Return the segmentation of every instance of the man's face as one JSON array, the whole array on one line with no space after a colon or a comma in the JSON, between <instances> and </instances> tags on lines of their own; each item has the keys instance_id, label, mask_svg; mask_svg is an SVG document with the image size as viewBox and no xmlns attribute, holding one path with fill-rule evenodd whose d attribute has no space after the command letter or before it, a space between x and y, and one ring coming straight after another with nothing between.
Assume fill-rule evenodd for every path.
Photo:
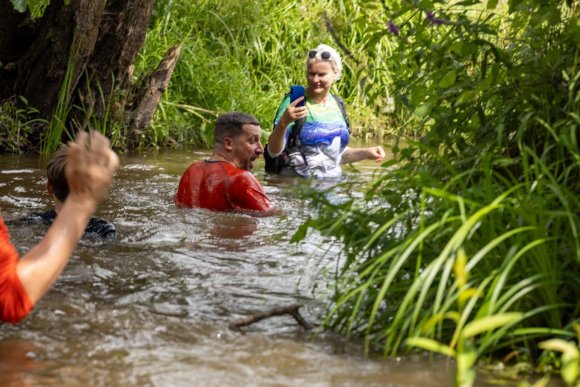
<instances>
[{"instance_id":1,"label":"man's face","mask_svg":"<svg viewBox=\"0 0 580 387\"><path fill-rule=\"evenodd\" d=\"M264 150L260 141L261 129L259 125L246 124L242 127L244 131L238 136L232 139L232 145L233 151L232 155L233 161L238 168L251 171L255 164L256 159L260 157Z\"/></svg>"}]
</instances>

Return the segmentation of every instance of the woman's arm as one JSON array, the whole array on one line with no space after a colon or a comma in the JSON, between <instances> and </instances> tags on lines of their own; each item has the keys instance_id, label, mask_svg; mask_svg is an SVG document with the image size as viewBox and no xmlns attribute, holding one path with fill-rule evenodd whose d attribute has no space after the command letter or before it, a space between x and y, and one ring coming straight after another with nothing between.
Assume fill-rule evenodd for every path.
<instances>
[{"instance_id":1,"label":"woman's arm","mask_svg":"<svg viewBox=\"0 0 580 387\"><path fill-rule=\"evenodd\" d=\"M363 160L376 160L374 161L379 162L384 158L385 154L384 149L380 146L374 146L376 147L362 148L348 148L343 154L341 160L341 164L345 164L357 162Z\"/></svg>"},{"instance_id":2,"label":"woman's arm","mask_svg":"<svg viewBox=\"0 0 580 387\"><path fill-rule=\"evenodd\" d=\"M285 145L285 135L287 127L293 122L305 117L307 113L306 106L296 107L296 105L302 101L305 97L300 97L290 104L284 112L270 135L268 139L268 150L272 156L278 156L284 149Z\"/></svg>"},{"instance_id":3,"label":"woman's arm","mask_svg":"<svg viewBox=\"0 0 580 387\"><path fill-rule=\"evenodd\" d=\"M82 235L91 216L107 194L115 171L118 167L119 161L117 156L110 148L110 144L107 138L96 132L89 134L85 132L79 132L74 143L70 143L66 162L65 171L69 188L69 194L59 214L45 236L39 244L34 247L19 260L17 267L17 274L32 303L35 304L49 289L67 264L69 258Z\"/></svg>"}]
</instances>

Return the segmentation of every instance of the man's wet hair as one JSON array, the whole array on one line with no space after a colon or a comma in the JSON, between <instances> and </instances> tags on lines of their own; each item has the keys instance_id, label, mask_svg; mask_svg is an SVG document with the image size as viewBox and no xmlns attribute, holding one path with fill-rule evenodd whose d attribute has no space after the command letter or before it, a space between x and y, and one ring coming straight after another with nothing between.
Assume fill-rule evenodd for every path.
<instances>
[{"instance_id":1,"label":"man's wet hair","mask_svg":"<svg viewBox=\"0 0 580 387\"><path fill-rule=\"evenodd\" d=\"M260 124L257 118L250 114L239 112L229 112L218 117L216 123L214 130L214 143L223 143L224 139L227 137L233 138L243 133L243 125L249 124L259 126Z\"/></svg>"},{"instance_id":2,"label":"man's wet hair","mask_svg":"<svg viewBox=\"0 0 580 387\"><path fill-rule=\"evenodd\" d=\"M53 155L47 166L47 176L49 184L51 185L55 196L59 201L64 202L69 194L69 189L65 173L65 168L67 157L68 148L66 145L62 145Z\"/></svg>"}]
</instances>

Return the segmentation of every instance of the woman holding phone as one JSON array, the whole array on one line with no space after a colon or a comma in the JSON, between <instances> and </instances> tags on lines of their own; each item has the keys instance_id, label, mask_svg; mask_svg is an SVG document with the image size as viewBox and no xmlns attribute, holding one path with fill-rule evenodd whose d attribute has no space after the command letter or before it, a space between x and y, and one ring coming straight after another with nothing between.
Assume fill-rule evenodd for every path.
<instances>
[{"instance_id":1,"label":"woman holding phone","mask_svg":"<svg viewBox=\"0 0 580 387\"><path fill-rule=\"evenodd\" d=\"M307 83L303 97L295 94L301 90L294 88L284 99L278 109L274 122L274 128L269 137L265 153L267 167L272 164L272 160L285 160L275 172L285 175L295 175L318 178L340 178L342 174L341 165L367 159L379 162L384 158L385 153L381 146L366 148L352 148L348 147L350 133L348 120L344 111L344 104L340 98L329 93L333 83L340 78L342 71L342 63L339 54L332 47L322 44L309 52L306 63Z\"/></svg>"}]
</instances>

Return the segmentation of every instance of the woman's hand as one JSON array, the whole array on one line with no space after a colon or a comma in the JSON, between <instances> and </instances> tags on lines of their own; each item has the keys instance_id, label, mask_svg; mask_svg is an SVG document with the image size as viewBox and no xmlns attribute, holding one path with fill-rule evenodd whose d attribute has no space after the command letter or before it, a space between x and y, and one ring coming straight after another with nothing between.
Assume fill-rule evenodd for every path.
<instances>
[{"instance_id":1,"label":"woman's hand","mask_svg":"<svg viewBox=\"0 0 580 387\"><path fill-rule=\"evenodd\" d=\"M306 97L302 96L291 103L283 113L268 139L268 151L273 158L283 152L285 145L285 140L286 128L293 122L299 119L306 117L307 113L306 106L296 106Z\"/></svg>"},{"instance_id":2,"label":"woman's hand","mask_svg":"<svg viewBox=\"0 0 580 387\"><path fill-rule=\"evenodd\" d=\"M385 152L382 146L377 146L373 147L367 148L369 154L368 159L377 161L378 162L382 161L385 156Z\"/></svg>"},{"instance_id":3,"label":"woman's hand","mask_svg":"<svg viewBox=\"0 0 580 387\"><path fill-rule=\"evenodd\" d=\"M376 147L362 148L348 148L343 154L341 160L341 164L345 164L357 162L363 160L374 160L378 162L382 161L385 156L385 152L382 146L374 146Z\"/></svg>"},{"instance_id":4,"label":"woman's hand","mask_svg":"<svg viewBox=\"0 0 580 387\"><path fill-rule=\"evenodd\" d=\"M297 106L300 102L304 100L304 96L297 99L289 105L287 109L284 112L280 120L284 122L286 128L291 123L295 121L303 118L307 116L307 111L306 106Z\"/></svg>"}]
</instances>

